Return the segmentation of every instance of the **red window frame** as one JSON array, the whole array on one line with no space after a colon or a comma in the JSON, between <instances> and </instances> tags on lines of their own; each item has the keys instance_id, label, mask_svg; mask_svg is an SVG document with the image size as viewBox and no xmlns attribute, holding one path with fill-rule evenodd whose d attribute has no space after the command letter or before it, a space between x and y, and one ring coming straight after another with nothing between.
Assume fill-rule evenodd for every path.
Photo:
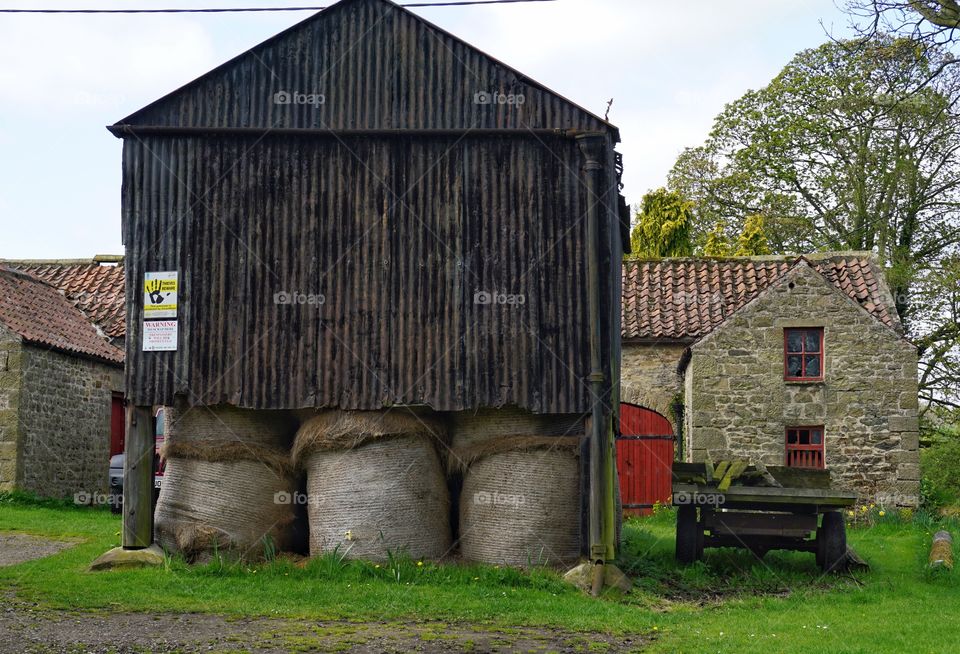
<instances>
[{"instance_id":1,"label":"red window frame","mask_svg":"<svg viewBox=\"0 0 960 654\"><path fill-rule=\"evenodd\" d=\"M784 357L784 379L788 381L822 381L824 377L824 329L820 327L798 327L794 328L785 328L783 345ZM807 363L807 357L812 355L818 356L819 362L819 375L815 376L806 375ZM788 345L790 333L801 333L801 351L789 352ZM801 364L801 373L798 377L790 375L789 368L789 360L790 356L799 356ZM807 350L807 332L817 332L819 350Z\"/></svg>"},{"instance_id":2,"label":"red window frame","mask_svg":"<svg viewBox=\"0 0 960 654\"><path fill-rule=\"evenodd\" d=\"M823 425L810 425L806 426L790 426L785 429L785 466L790 467L825 469L825 433ZM814 443L817 439L820 443ZM794 438L790 439L793 433Z\"/></svg>"}]
</instances>

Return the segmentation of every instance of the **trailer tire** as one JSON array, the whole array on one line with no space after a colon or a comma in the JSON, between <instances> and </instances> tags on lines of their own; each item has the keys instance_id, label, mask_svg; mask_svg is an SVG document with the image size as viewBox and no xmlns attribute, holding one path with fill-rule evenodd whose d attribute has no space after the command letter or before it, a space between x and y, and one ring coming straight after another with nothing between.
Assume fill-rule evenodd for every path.
<instances>
[{"instance_id":1,"label":"trailer tire","mask_svg":"<svg viewBox=\"0 0 960 654\"><path fill-rule=\"evenodd\" d=\"M841 513L834 511L823 513L822 523L817 533L817 559L822 571L826 573L842 571L845 563L847 549L845 523Z\"/></svg>"},{"instance_id":2,"label":"trailer tire","mask_svg":"<svg viewBox=\"0 0 960 654\"><path fill-rule=\"evenodd\" d=\"M695 563L699 558L702 547L702 529L697 519L696 508L691 505L684 505L679 507L677 517L676 546L675 556L678 561L685 564Z\"/></svg>"}]
</instances>

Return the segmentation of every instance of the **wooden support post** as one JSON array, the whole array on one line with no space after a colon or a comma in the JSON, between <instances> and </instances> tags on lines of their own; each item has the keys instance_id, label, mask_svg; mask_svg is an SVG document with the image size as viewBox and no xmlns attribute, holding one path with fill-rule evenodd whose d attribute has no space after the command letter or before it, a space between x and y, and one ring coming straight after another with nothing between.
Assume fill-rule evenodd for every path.
<instances>
[{"instance_id":1,"label":"wooden support post","mask_svg":"<svg viewBox=\"0 0 960 654\"><path fill-rule=\"evenodd\" d=\"M122 545L125 549L141 549L149 547L153 540L153 507L155 439L150 406L131 406L126 409L126 429L123 498Z\"/></svg>"}]
</instances>

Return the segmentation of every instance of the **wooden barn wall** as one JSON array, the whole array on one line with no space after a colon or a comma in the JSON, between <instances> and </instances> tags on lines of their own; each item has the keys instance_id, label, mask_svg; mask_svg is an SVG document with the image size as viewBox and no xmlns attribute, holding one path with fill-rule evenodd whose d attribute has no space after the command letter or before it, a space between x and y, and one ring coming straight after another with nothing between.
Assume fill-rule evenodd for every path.
<instances>
[{"instance_id":1,"label":"wooden barn wall","mask_svg":"<svg viewBox=\"0 0 960 654\"><path fill-rule=\"evenodd\" d=\"M281 33L122 121L137 125L166 126L326 128L335 129L514 128L548 128L605 131L609 127L594 116L505 65L400 8L375 0L355 0L342 3ZM477 103L475 94L495 92L523 96L523 103ZM283 92L321 95L323 102L278 104L274 95Z\"/></svg>"},{"instance_id":2,"label":"wooden barn wall","mask_svg":"<svg viewBox=\"0 0 960 654\"><path fill-rule=\"evenodd\" d=\"M575 140L559 138L296 138L284 136L236 137L129 137L124 144L123 212L129 289L141 289L144 271L178 270L181 275L179 350L150 354L141 351L142 294L128 293L127 386L130 399L137 404L171 404L177 392L193 404L227 403L248 408L340 407L346 409L373 409L394 404L425 404L441 411L513 405L539 413L575 413L589 409L589 355L585 260L586 196L580 179L581 157ZM620 268L619 255L608 252L618 240L614 215L603 232L606 299L616 295ZM619 311L604 306L604 361L614 360ZM525 296L525 303L492 307L473 302L480 290ZM323 295L323 304L276 305L274 295L282 292ZM608 174L609 199L615 197L615 186Z\"/></svg>"}]
</instances>

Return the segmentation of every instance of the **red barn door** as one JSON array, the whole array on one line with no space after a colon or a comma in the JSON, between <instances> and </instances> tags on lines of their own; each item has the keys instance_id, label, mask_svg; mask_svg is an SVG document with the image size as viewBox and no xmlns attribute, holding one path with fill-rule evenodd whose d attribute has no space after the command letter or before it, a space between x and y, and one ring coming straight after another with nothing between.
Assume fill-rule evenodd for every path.
<instances>
[{"instance_id":1,"label":"red barn door","mask_svg":"<svg viewBox=\"0 0 960 654\"><path fill-rule=\"evenodd\" d=\"M624 515L649 515L655 503L670 505L671 500L672 478L672 464L674 457L674 439L673 430L668 420L657 412L631 404L621 404L621 434L617 440L617 462Z\"/></svg>"},{"instance_id":2,"label":"red barn door","mask_svg":"<svg viewBox=\"0 0 960 654\"><path fill-rule=\"evenodd\" d=\"M125 436L125 407L123 394L117 393L112 394L111 415L110 456L124 452Z\"/></svg>"}]
</instances>

